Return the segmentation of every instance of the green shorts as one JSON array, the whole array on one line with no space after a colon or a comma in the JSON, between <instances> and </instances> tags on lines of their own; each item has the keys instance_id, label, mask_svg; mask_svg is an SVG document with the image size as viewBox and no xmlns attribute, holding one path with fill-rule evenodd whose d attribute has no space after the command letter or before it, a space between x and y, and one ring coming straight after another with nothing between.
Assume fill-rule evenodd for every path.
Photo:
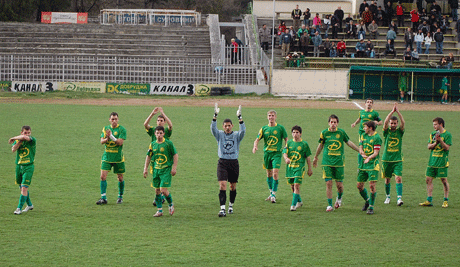
<instances>
[{"instance_id":1,"label":"green shorts","mask_svg":"<svg viewBox=\"0 0 460 267\"><path fill-rule=\"evenodd\" d=\"M264 159L263 168L266 169L270 170L273 169L280 169L281 163L281 152L272 152L268 153L264 153Z\"/></svg>"},{"instance_id":2,"label":"green shorts","mask_svg":"<svg viewBox=\"0 0 460 267\"><path fill-rule=\"evenodd\" d=\"M322 166L323 175L323 179L325 179L325 181L329 181L329 180L333 179L337 181L343 181L344 177L344 167Z\"/></svg>"},{"instance_id":3,"label":"green shorts","mask_svg":"<svg viewBox=\"0 0 460 267\"><path fill-rule=\"evenodd\" d=\"M406 92L407 90L407 88L405 87L401 87L400 86L399 91Z\"/></svg>"},{"instance_id":4,"label":"green shorts","mask_svg":"<svg viewBox=\"0 0 460 267\"><path fill-rule=\"evenodd\" d=\"M428 166L426 170L426 175L427 177L438 178L447 178L448 176L448 169L447 167L439 168L432 167Z\"/></svg>"},{"instance_id":5,"label":"green shorts","mask_svg":"<svg viewBox=\"0 0 460 267\"><path fill-rule=\"evenodd\" d=\"M111 163L103 161L102 160L101 166L101 170L108 171L110 171L113 165L113 171L116 175L117 174L125 173L125 164L124 162L116 163Z\"/></svg>"},{"instance_id":6,"label":"green shorts","mask_svg":"<svg viewBox=\"0 0 460 267\"><path fill-rule=\"evenodd\" d=\"M396 176L402 176L403 165L401 160L398 162L383 162L382 165L382 178L391 178L393 174Z\"/></svg>"},{"instance_id":7,"label":"green shorts","mask_svg":"<svg viewBox=\"0 0 460 267\"><path fill-rule=\"evenodd\" d=\"M28 187L30 186L34 170L34 164L29 164L25 165L16 165L16 184L24 187Z\"/></svg>"},{"instance_id":8,"label":"green shorts","mask_svg":"<svg viewBox=\"0 0 460 267\"><path fill-rule=\"evenodd\" d=\"M448 93L448 89L441 89L439 90L440 94L445 95L449 94Z\"/></svg>"},{"instance_id":9,"label":"green shorts","mask_svg":"<svg viewBox=\"0 0 460 267\"><path fill-rule=\"evenodd\" d=\"M289 185L298 184L302 184L302 179L304 178L298 177L294 178L287 178L287 182Z\"/></svg>"},{"instance_id":10,"label":"green shorts","mask_svg":"<svg viewBox=\"0 0 460 267\"><path fill-rule=\"evenodd\" d=\"M357 180L357 182L377 181L378 181L378 177L379 171L374 170L366 171L363 170L359 170Z\"/></svg>"},{"instance_id":11,"label":"green shorts","mask_svg":"<svg viewBox=\"0 0 460 267\"><path fill-rule=\"evenodd\" d=\"M170 166L169 168L159 169L153 169L153 177L152 184L154 188L160 188L165 187L163 188L171 187L171 182L172 178L171 171L172 168Z\"/></svg>"}]
</instances>

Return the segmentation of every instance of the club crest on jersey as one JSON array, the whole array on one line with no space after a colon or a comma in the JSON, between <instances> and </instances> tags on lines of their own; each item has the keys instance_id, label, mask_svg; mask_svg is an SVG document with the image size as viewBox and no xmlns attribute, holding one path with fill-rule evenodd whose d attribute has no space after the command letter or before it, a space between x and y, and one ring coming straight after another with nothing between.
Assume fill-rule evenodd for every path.
<instances>
[{"instance_id":1,"label":"club crest on jersey","mask_svg":"<svg viewBox=\"0 0 460 267\"><path fill-rule=\"evenodd\" d=\"M373 117L369 114L368 117L369 118Z\"/></svg>"},{"instance_id":2,"label":"club crest on jersey","mask_svg":"<svg viewBox=\"0 0 460 267\"><path fill-rule=\"evenodd\" d=\"M340 134L336 134L336 138L340 138Z\"/></svg>"},{"instance_id":3,"label":"club crest on jersey","mask_svg":"<svg viewBox=\"0 0 460 267\"><path fill-rule=\"evenodd\" d=\"M300 151L301 150L301 146L298 146L297 149L298 150Z\"/></svg>"},{"instance_id":4,"label":"club crest on jersey","mask_svg":"<svg viewBox=\"0 0 460 267\"><path fill-rule=\"evenodd\" d=\"M274 129L273 134L277 134L277 131L275 130Z\"/></svg>"},{"instance_id":5,"label":"club crest on jersey","mask_svg":"<svg viewBox=\"0 0 460 267\"><path fill-rule=\"evenodd\" d=\"M164 147L160 148L160 152L164 152L164 148L162 148Z\"/></svg>"},{"instance_id":6,"label":"club crest on jersey","mask_svg":"<svg viewBox=\"0 0 460 267\"><path fill-rule=\"evenodd\" d=\"M119 133L116 131L115 130L114 135L117 135Z\"/></svg>"}]
</instances>

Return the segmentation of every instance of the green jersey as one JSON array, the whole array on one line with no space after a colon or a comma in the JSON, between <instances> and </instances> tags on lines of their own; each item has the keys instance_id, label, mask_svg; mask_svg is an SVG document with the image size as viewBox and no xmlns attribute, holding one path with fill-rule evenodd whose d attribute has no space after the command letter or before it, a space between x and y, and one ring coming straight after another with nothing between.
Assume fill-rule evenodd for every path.
<instances>
[{"instance_id":1,"label":"green jersey","mask_svg":"<svg viewBox=\"0 0 460 267\"><path fill-rule=\"evenodd\" d=\"M151 142L152 142L156 141L155 130L156 127L152 126L150 126L150 128L148 130L146 129L148 135L152 137ZM169 130L169 127L165 127L164 129L165 135L164 133L164 138L169 140L172 134L172 130Z\"/></svg>"},{"instance_id":2,"label":"green jersey","mask_svg":"<svg viewBox=\"0 0 460 267\"><path fill-rule=\"evenodd\" d=\"M373 110L369 111L363 110L359 111L359 116L361 120L360 122L359 135L360 137L364 132L364 124L369 121L381 121L380 117L378 112L372 109Z\"/></svg>"},{"instance_id":3,"label":"green jersey","mask_svg":"<svg viewBox=\"0 0 460 267\"><path fill-rule=\"evenodd\" d=\"M305 165L306 158L310 156L311 155L311 151L309 146L307 142L302 140L298 142L294 141L295 140L291 140L287 142L287 146L283 149L283 153L286 153L291 162L290 163L287 167L287 168L296 169L302 169L306 166Z\"/></svg>"},{"instance_id":4,"label":"green jersey","mask_svg":"<svg viewBox=\"0 0 460 267\"><path fill-rule=\"evenodd\" d=\"M271 127L267 125L262 127L259 132L257 137L260 141L260 139L264 139L264 152L281 152L282 150L282 141L287 138L287 133L284 127L285 126L283 126L279 124L274 125L276 126Z\"/></svg>"},{"instance_id":5,"label":"green jersey","mask_svg":"<svg viewBox=\"0 0 460 267\"><path fill-rule=\"evenodd\" d=\"M403 92L407 91L407 78L409 77L401 75L399 76L398 87L400 91L405 91Z\"/></svg>"},{"instance_id":6,"label":"green jersey","mask_svg":"<svg viewBox=\"0 0 460 267\"><path fill-rule=\"evenodd\" d=\"M428 166L430 167L441 168L448 167L449 165L448 157L449 153L449 150L444 150L441 144L437 144L435 148L431 151ZM447 145L451 146L452 144L452 134L444 129L444 132L439 134L441 138ZM431 133L429 143L436 143L435 136L437 132L438 131L435 131Z\"/></svg>"},{"instance_id":7,"label":"green jersey","mask_svg":"<svg viewBox=\"0 0 460 267\"><path fill-rule=\"evenodd\" d=\"M105 144L105 151L102 157L102 161L110 163L117 163L124 162L124 158L122 150L123 149L123 145L119 146L113 141L109 139L108 140ZM122 126L118 125L114 128L112 128L111 125L107 126L102 129L101 138L105 138L107 137L106 130L110 130L112 134L115 138L120 139L120 138L126 140L126 129Z\"/></svg>"},{"instance_id":8,"label":"green jersey","mask_svg":"<svg viewBox=\"0 0 460 267\"><path fill-rule=\"evenodd\" d=\"M402 139L405 131L398 127L395 131L391 131L389 127L388 129L384 130L383 134L385 139L384 145L384 149L382 159L382 161L387 162L396 162L403 161L402 146Z\"/></svg>"},{"instance_id":9,"label":"green jersey","mask_svg":"<svg viewBox=\"0 0 460 267\"><path fill-rule=\"evenodd\" d=\"M447 90L448 88L447 83L448 85L448 81L447 77L444 77L442 80L441 85L441 89L443 90Z\"/></svg>"},{"instance_id":10,"label":"green jersey","mask_svg":"<svg viewBox=\"0 0 460 267\"><path fill-rule=\"evenodd\" d=\"M344 152L344 143L347 143L349 141L349 137L343 129L337 128L336 131L332 131L331 132L329 128L322 131L320 135L320 138L318 142L324 145L324 149L322 161L322 166L340 167L344 167L344 161L345 157Z\"/></svg>"},{"instance_id":11,"label":"green jersey","mask_svg":"<svg viewBox=\"0 0 460 267\"><path fill-rule=\"evenodd\" d=\"M366 156L369 156L373 154L375 150L380 150L380 148L382 144L382 140L380 136L377 132L373 132L375 133L371 136L365 133L360 137L360 144L363 148L363 150ZM372 170L379 171L379 156L377 156L369 161L368 163L364 163L365 158L361 158L359 164L359 170L372 171Z\"/></svg>"},{"instance_id":12,"label":"green jersey","mask_svg":"<svg viewBox=\"0 0 460 267\"><path fill-rule=\"evenodd\" d=\"M164 169L172 166L174 162L173 158L177 153L176 149L173 144L170 140L164 139L164 142L159 143L156 141L150 143L147 155L151 157L151 164L154 169Z\"/></svg>"},{"instance_id":13,"label":"green jersey","mask_svg":"<svg viewBox=\"0 0 460 267\"><path fill-rule=\"evenodd\" d=\"M34 162L34 158L36 150L36 140L34 137L30 136L30 141L23 140L21 144L17 150L16 161L16 165L24 165L33 164ZM19 142L18 140L14 140L13 146Z\"/></svg>"}]
</instances>

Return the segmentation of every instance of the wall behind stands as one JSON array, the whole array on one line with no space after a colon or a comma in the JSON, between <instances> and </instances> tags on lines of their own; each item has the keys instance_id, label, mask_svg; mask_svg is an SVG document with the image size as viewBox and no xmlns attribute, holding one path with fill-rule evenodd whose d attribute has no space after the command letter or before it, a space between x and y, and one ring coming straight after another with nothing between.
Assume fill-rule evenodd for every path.
<instances>
[{"instance_id":1,"label":"wall behind stands","mask_svg":"<svg viewBox=\"0 0 460 267\"><path fill-rule=\"evenodd\" d=\"M273 72L273 79L272 94L279 95L308 95L318 97L333 97L346 98L347 96L348 70L279 70L275 69Z\"/></svg>"},{"instance_id":2,"label":"wall behind stands","mask_svg":"<svg viewBox=\"0 0 460 267\"><path fill-rule=\"evenodd\" d=\"M330 1L325 0L321 1L275 1L275 12L280 12L280 19L291 18L291 12L298 4L303 13L308 6L312 14L312 19L315 13L327 14L331 14L336 10L339 5L345 14L352 14L355 12L352 1ZM265 1L253 0L253 14L259 17L268 18L273 17L273 1ZM363 1L359 1L359 5L360 3Z\"/></svg>"}]
</instances>

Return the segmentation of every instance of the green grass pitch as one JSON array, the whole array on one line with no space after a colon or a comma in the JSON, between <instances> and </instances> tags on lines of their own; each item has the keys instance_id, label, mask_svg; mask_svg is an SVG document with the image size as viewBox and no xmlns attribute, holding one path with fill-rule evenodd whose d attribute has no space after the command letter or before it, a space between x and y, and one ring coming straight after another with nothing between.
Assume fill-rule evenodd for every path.
<instances>
[{"instance_id":1,"label":"green grass pitch","mask_svg":"<svg viewBox=\"0 0 460 267\"><path fill-rule=\"evenodd\" d=\"M457 266L460 261L459 246L460 205L459 194L459 112L402 112L406 120L406 132L403 148L405 158L403 178L404 188L404 205L397 208L394 180L392 184L392 204L384 205L384 181L379 181L374 216L369 216L361 211L363 202L356 188L357 153L346 147L345 186L343 208L326 214L327 201L320 168L316 168L312 177L305 177L301 190L304 206L295 212L289 211L292 195L284 180L285 164L282 164L277 204L272 204L264 201L268 194L262 162L262 143L254 156L251 151L258 129L267 123L266 112L272 107L260 108L243 107L243 117L248 128L240 150L240 179L234 214L219 219L218 184L216 178L217 144L209 129L214 107L163 107L174 124L172 139L179 153L178 173L173 179L171 191L176 208L174 216L152 217L156 209L152 204L154 192L150 185L150 179L143 179L142 172L149 139L142 124L154 106L101 106L4 103L0 105L1 140L0 163L0 266L152 266L156 265L217 266L358 266L366 265L403 266ZM124 147L126 166L124 203L116 206L117 182L113 172L108 175L108 205L100 206L94 205L100 196L99 182L101 157L103 150L99 138L102 127L109 124L108 117L113 110L120 114L120 124L127 128L128 135ZM442 183L438 180L434 181L434 207L419 207L418 203L426 200L425 171L429 153L426 147L429 134L432 130L432 118L442 116L446 122L446 129L452 133L454 144L451 148L449 178L451 188L449 208L442 209ZM8 138L18 134L23 124L29 124L37 140L36 167L30 190L35 209L19 216L12 215L19 197L19 189L14 183L14 156L7 142ZM289 130L296 123L303 128L303 138L315 152L320 131L327 127L327 119L330 114L337 114L340 119L339 127L346 130L353 142L357 143L357 129L351 129L350 124L357 118L358 110L351 105L349 110L278 109L278 122ZM222 107L218 120L219 129L225 117L233 119L237 130L236 108ZM390 110L380 110L377 103L375 107L383 120ZM210 104L217 100L210 98Z\"/></svg>"}]
</instances>

